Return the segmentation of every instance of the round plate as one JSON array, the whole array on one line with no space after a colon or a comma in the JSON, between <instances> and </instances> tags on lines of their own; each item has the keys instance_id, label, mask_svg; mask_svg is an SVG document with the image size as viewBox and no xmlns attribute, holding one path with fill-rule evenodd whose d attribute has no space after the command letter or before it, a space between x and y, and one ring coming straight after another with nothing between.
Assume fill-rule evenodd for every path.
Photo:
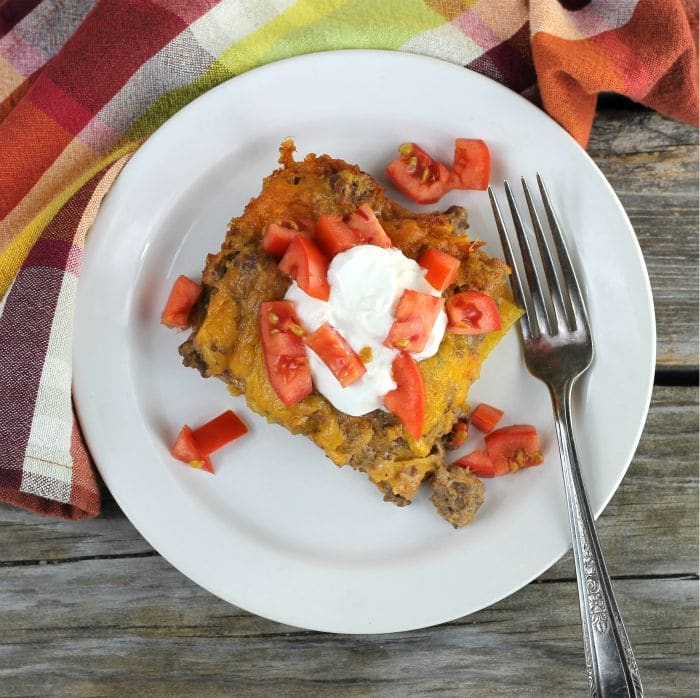
<instances>
[{"instance_id":1,"label":"round plate","mask_svg":"<svg viewBox=\"0 0 700 698\"><path fill-rule=\"evenodd\" d=\"M262 178L276 168L278 143L293 135L300 154L325 153L356 163L389 187L383 171L401 141L417 140L442 161L450 162L455 136L484 138L492 151L493 183L541 172L550 185L587 298L597 351L595 363L575 390L575 429L593 511L600 513L621 481L640 437L650 398L655 352L655 331L650 285L634 232L614 192L586 153L553 121L527 101L489 79L452 64L396 52L340 50L272 63L216 87L180 111L152 136L131 159L106 198L90 236L79 284L75 332L74 385L80 420L102 477L124 512L153 547L191 579L222 598L259 615L304 628L347 633L376 633L421 628L472 613L510 594L547 569L569 548L569 531L551 410L547 390L525 370L515 329L492 353L470 395L471 405L483 400L506 410L505 423L532 423L539 428L545 453L545 465L486 482L486 501L471 526L455 531L437 515L423 492L407 509L388 505L364 474L334 466L310 441L267 423L229 395L224 384L182 367L177 347L188 335L163 328L158 319L174 279L182 273L198 279L207 253L218 250L229 223L260 190ZM169 457L168 449L183 423L199 424L230 407L249 424L250 434L215 454L216 477L188 468ZM458 203L470 209L471 235L484 240L491 255L501 255L486 192L454 192L441 201L441 208Z\"/></svg>"}]
</instances>

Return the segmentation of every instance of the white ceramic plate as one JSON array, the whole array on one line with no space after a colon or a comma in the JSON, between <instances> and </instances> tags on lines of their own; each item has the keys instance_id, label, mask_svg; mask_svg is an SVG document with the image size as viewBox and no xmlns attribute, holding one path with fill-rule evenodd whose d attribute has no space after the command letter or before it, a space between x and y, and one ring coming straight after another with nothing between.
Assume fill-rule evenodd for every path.
<instances>
[{"instance_id":1,"label":"white ceramic plate","mask_svg":"<svg viewBox=\"0 0 700 698\"><path fill-rule=\"evenodd\" d=\"M311 442L265 422L228 394L225 385L183 367L176 347L186 338L159 325L159 315L174 279L180 274L199 277L207 253L219 249L229 222L261 188L261 179L275 168L279 142L293 135L300 153L328 153L355 163L387 184L383 172L402 140L416 140L449 163L455 136L484 137L492 152L494 182L542 173L550 183L587 296L597 348L596 362L576 391L575 424L584 474L594 511L600 513L616 489L635 451L649 404L655 353L655 327L649 282L634 232L613 190L583 150L543 112L495 82L460 67L424 57L382 51L344 51L311 55L275 63L219 85L176 114L135 153L108 195L90 235L79 285L75 335L74 384L80 419L100 472L119 505L146 539L179 570L216 595L259 615L300 627L347 633L389 632L424 627L472 613L512 593L548 568L569 546L569 532L551 411L546 389L525 370L515 329L496 349L471 393L471 404L486 401L505 409L508 421L534 423L540 430L546 456L544 466L486 483L486 501L472 525L456 531L439 518L423 493L409 508L387 505L362 473L334 467ZM197 423L232 407L247 421L251 434L215 455L216 477L190 469L168 457L168 448L183 423ZM485 192L457 192L443 199L442 208L457 202L469 208L472 236L486 240L491 255L501 255Z\"/></svg>"}]
</instances>

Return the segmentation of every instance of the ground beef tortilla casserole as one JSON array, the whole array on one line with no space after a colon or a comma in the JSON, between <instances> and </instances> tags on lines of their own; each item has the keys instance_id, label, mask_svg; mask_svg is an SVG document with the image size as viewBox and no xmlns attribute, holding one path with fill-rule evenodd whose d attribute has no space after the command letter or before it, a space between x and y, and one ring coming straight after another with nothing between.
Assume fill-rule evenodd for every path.
<instances>
[{"instance_id":1,"label":"ground beef tortilla casserole","mask_svg":"<svg viewBox=\"0 0 700 698\"><path fill-rule=\"evenodd\" d=\"M280 168L265 179L261 194L249 202L242 216L233 219L220 252L208 256L203 275L204 292L194 311L193 332L179 349L185 364L198 369L206 377L215 376L228 383L231 393L244 394L250 407L270 421L283 425L292 433L307 435L339 466L347 464L366 473L392 503L408 505L425 478L431 479L435 491L432 500L441 515L456 527L467 524L483 500L483 484L465 469L445 467L443 440L458 419L465 414L468 388L477 377L484 359L521 312L511 303L507 285L508 267L500 260L488 257L467 235L467 211L455 206L442 213L415 214L387 199L379 183L355 166L327 156L308 155L302 162L293 161L294 143L286 140L280 148ZM317 391L293 406L285 408L268 381L258 334L258 310L260 302L282 299L291 281L279 270L275 259L264 252L260 243L268 223L289 220L315 219L322 214L347 214L363 203L369 203L395 246L414 259L429 245L461 259L456 286L445 294L473 288L487 293L498 300L503 329L483 336L446 335L436 356L419 363L425 386L426 409L422 438L414 440L393 414L379 410L357 418L338 411Z\"/></svg>"}]
</instances>

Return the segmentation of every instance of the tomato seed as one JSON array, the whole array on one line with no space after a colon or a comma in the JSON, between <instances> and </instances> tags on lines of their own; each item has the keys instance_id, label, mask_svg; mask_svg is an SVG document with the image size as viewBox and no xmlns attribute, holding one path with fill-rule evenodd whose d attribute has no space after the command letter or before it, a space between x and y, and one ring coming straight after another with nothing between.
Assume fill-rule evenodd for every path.
<instances>
[{"instance_id":1,"label":"tomato seed","mask_svg":"<svg viewBox=\"0 0 700 698\"><path fill-rule=\"evenodd\" d=\"M468 306L463 309L462 314L465 321L471 324L475 324L482 317L482 313L478 309L473 306Z\"/></svg>"}]
</instances>

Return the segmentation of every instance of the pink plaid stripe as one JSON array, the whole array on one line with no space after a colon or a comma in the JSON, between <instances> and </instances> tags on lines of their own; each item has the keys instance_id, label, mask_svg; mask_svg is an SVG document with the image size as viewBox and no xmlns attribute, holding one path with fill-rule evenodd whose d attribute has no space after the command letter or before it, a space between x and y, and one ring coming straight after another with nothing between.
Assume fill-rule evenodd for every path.
<instances>
[{"instance_id":1,"label":"pink plaid stripe","mask_svg":"<svg viewBox=\"0 0 700 698\"><path fill-rule=\"evenodd\" d=\"M366 5L351 2L317 3L312 0L42 0L0 0L0 205L0 246L6 266L0 268L0 286L3 292L14 278L0 319L0 499L48 514L70 517L93 516L99 511L99 493L89 459L71 410L70 362L73 303L82 257L82 240L117 166L92 177L40 233L40 213L81 182L115 148L132 149L177 110L209 88L255 64L297 53L373 45L428 54L475 69L532 98L539 92L545 108L582 143L586 142L595 110L595 95L602 90L621 91L664 113L697 123L697 4L683 0L626 0L606 4L565 0L480 0L465 5L454 0L424 0L411 11L387 13L380 27L368 24ZM308 20L308 31L297 31Z\"/></svg>"},{"instance_id":2,"label":"pink plaid stripe","mask_svg":"<svg viewBox=\"0 0 700 698\"><path fill-rule=\"evenodd\" d=\"M0 419L0 443L7 445L0 459L0 492L3 497L32 510L69 518L82 518L99 514L99 488L71 407L70 369L72 322L75 293L82 255L82 238L97 212L100 202L127 159L123 158L95 175L72 197L47 226L22 266L6 298L0 321ZM48 378L43 370L49 364Z\"/></svg>"}]
</instances>

